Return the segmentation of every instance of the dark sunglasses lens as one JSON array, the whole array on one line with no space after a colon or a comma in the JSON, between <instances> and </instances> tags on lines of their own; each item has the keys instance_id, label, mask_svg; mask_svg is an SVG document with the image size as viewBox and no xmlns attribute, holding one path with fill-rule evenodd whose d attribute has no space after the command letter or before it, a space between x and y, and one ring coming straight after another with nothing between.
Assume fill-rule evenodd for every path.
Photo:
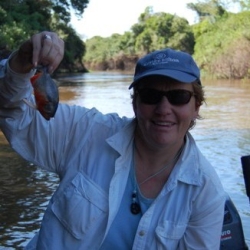
<instances>
[{"instance_id":1,"label":"dark sunglasses lens","mask_svg":"<svg viewBox=\"0 0 250 250\"><path fill-rule=\"evenodd\" d=\"M185 90L180 89L167 91L165 92L153 89L149 89L145 88L146 89L142 89L138 90L138 93L142 102L146 104L156 104L160 102L162 100L163 96L166 96L167 97L169 102L173 105L182 105L187 104L190 100L193 94L191 91Z\"/></svg>"},{"instance_id":2,"label":"dark sunglasses lens","mask_svg":"<svg viewBox=\"0 0 250 250\"><path fill-rule=\"evenodd\" d=\"M146 104L156 104L160 102L163 96L161 92L153 89L148 89L144 88L146 89L142 89L138 91L141 101Z\"/></svg>"},{"instance_id":3,"label":"dark sunglasses lens","mask_svg":"<svg viewBox=\"0 0 250 250\"><path fill-rule=\"evenodd\" d=\"M193 93L187 90L172 90L167 92L167 97L170 103L174 105L182 105L187 104L190 100L193 94Z\"/></svg>"}]
</instances>

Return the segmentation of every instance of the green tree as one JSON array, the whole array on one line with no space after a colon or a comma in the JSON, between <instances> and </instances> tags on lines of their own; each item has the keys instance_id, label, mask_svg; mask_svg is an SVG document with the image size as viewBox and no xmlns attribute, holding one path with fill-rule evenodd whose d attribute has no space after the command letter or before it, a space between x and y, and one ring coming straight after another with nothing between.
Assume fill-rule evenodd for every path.
<instances>
[{"instance_id":1,"label":"green tree","mask_svg":"<svg viewBox=\"0 0 250 250\"><path fill-rule=\"evenodd\" d=\"M249 30L250 22L250 11L245 11L237 14L232 13L225 16L213 23L209 22L208 20L204 20L200 23L194 26L195 44L195 53L194 55L198 63L206 76L210 76L218 78L231 78L235 79L248 78L250 77L250 34Z\"/></svg>"},{"instance_id":2,"label":"green tree","mask_svg":"<svg viewBox=\"0 0 250 250\"><path fill-rule=\"evenodd\" d=\"M124 33L120 38L120 47L123 53L128 56L132 56L135 55L135 35L131 32L128 31Z\"/></svg>"},{"instance_id":3,"label":"green tree","mask_svg":"<svg viewBox=\"0 0 250 250\"><path fill-rule=\"evenodd\" d=\"M100 65L102 62L102 65L105 65L98 69L100 69L105 70L107 67L107 61L109 47L108 49L108 43L105 41L108 39L99 36L95 36L86 41L86 53L84 57L84 61L86 64L88 68L96 68L96 65Z\"/></svg>"},{"instance_id":4,"label":"green tree","mask_svg":"<svg viewBox=\"0 0 250 250\"><path fill-rule=\"evenodd\" d=\"M227 13L224 7L223 8L223 3L219 0L207 0L203 1L199 1L196 3L188 3L186 7L194 11L195 11L198 16L200 21L205 20L203 19L208 19L213 22L217 17L220 17Z\"/></svg>"},{"instance_id":5,"label":"green tree","mask_svg":"<svg viewBox=\"0 0 250 250\"><path fill-rule=\"evenodd\" d=\"M138 22L131 27L131 32L127 31L123 35L113 34L110 38L94 37L86 41L86 53L84 57L84 61L89 68L96 69L128 69L134 66L135 61L141 56L155 50L170 47L188 52L193 54L194 42L194 37L192 29L186 19L174 15L161 12L159 13L153 13L152 8L148 7L138 18Z\"/></svg>"},{"instance_id":6,"label":"green tree","mask_svg":"<svg viewBox=\"0 0 250 250\"><path fill-rule=\"evenodd\" d=\"M81 39L76 33L76 32L72 27L63 25L57 25L56 29L59 34L61 33L61 38L62 36L65 44L65 51L63 60L61 64L62 69L66 69L70 72L78 71L86 71L86 69L84 65L83 64L83 57L86 51L86 47L82 40Z\"/></svg>"},{"instance_id":7,"label":"green tree","mask_svg":"<svg viewBox=\"0 0 250 250\"><path fill-rule=\"evenodd\" d=\"M194 38L191 27L186 19L167 13L162 12L151 14L146 8L145 13L141 14L139 19L139 23L132 26L132 32L134 32L135 42L135 47L136 51L139 55L148 53L148 52L167 47L170 47L174 49L179 49L193 54Z\"/></svg>"}]
</instances>

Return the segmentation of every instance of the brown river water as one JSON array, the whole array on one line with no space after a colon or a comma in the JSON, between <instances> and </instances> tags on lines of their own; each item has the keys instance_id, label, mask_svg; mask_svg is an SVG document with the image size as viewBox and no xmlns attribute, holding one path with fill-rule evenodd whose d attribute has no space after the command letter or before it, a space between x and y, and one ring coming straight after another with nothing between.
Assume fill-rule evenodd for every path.
<instances>
[{"instance_id":1,"label":"brown river water","mask_svg":"<svg viewBox=\"0 0 250 250\"><path fill-rule=\"evenodd\" d=\"M240 158L250 154L250 81L203 81L206 95L206 102L201 109L201 114L204 119L198 121L196 127L191 131L203 153L213 165L221 179L223 185L237 209L241 218L246 242L250 248L250 209L249 200L246 193ZM49 200L58 183L58 179L56 175L42 170L19 157L10 147L0 131L0 249L22 249L39 229L41 220ZM104 113L116 112L123 116L133 117L130 95L128 87L133 75L116 72L95 72L86 74L78 74L61 76L57 80L59 84L60 96L60 101L65 103L95 107Z\"/></svg>"}]
</instances>

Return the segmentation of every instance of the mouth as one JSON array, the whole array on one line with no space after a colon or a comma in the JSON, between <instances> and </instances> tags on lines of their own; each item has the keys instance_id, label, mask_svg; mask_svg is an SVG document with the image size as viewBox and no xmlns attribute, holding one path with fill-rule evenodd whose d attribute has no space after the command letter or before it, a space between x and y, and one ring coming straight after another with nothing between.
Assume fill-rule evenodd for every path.
<instances>
[{"instance_id":1,"label":"mouth","mask_svg":"<svg viewBox=\"0 0 250 250\"><path fill-rule=\"evenodd\" d=\"M164 121L152 121L153 124L159 126L164 127L168 127L169 128L175 125L175 123L174 122Z\"/></svg>"}]
</instances>

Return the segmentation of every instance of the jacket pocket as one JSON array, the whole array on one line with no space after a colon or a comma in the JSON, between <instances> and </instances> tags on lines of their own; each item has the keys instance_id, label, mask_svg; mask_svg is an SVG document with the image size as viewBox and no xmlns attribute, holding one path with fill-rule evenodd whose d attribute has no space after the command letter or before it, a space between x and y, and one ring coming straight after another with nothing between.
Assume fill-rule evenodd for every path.
<instances>
[{"instance_id":1,"label":"jacket pocket","mask_svg":"<svg viewBox=\"0 0 250 250\"><path fill-rule=\"evenodd\" d=\"M108 197L106 193L90 179L82 173L78 173L67 188L55 199L53 203L51 208L53 212L58 219L71 234L77 239L82 239L88 230L98 226L103 222L106 216L108 209Z\"/></svg>"},{"instance_id":2,"label":"jacket pocket","mask_svg":"<svg viewBox=\"0 0 250 250\"><path fill-rule=\"evenodd\" d=\"M157 246L159 247L156 249L176 249L178 245L179 241L183 236L185 232L187 225L185 224L178 224L174 222L165 220L162 224L158 225L156 229L156 233L158 241Z\"/></svg>"}]
</instances>

